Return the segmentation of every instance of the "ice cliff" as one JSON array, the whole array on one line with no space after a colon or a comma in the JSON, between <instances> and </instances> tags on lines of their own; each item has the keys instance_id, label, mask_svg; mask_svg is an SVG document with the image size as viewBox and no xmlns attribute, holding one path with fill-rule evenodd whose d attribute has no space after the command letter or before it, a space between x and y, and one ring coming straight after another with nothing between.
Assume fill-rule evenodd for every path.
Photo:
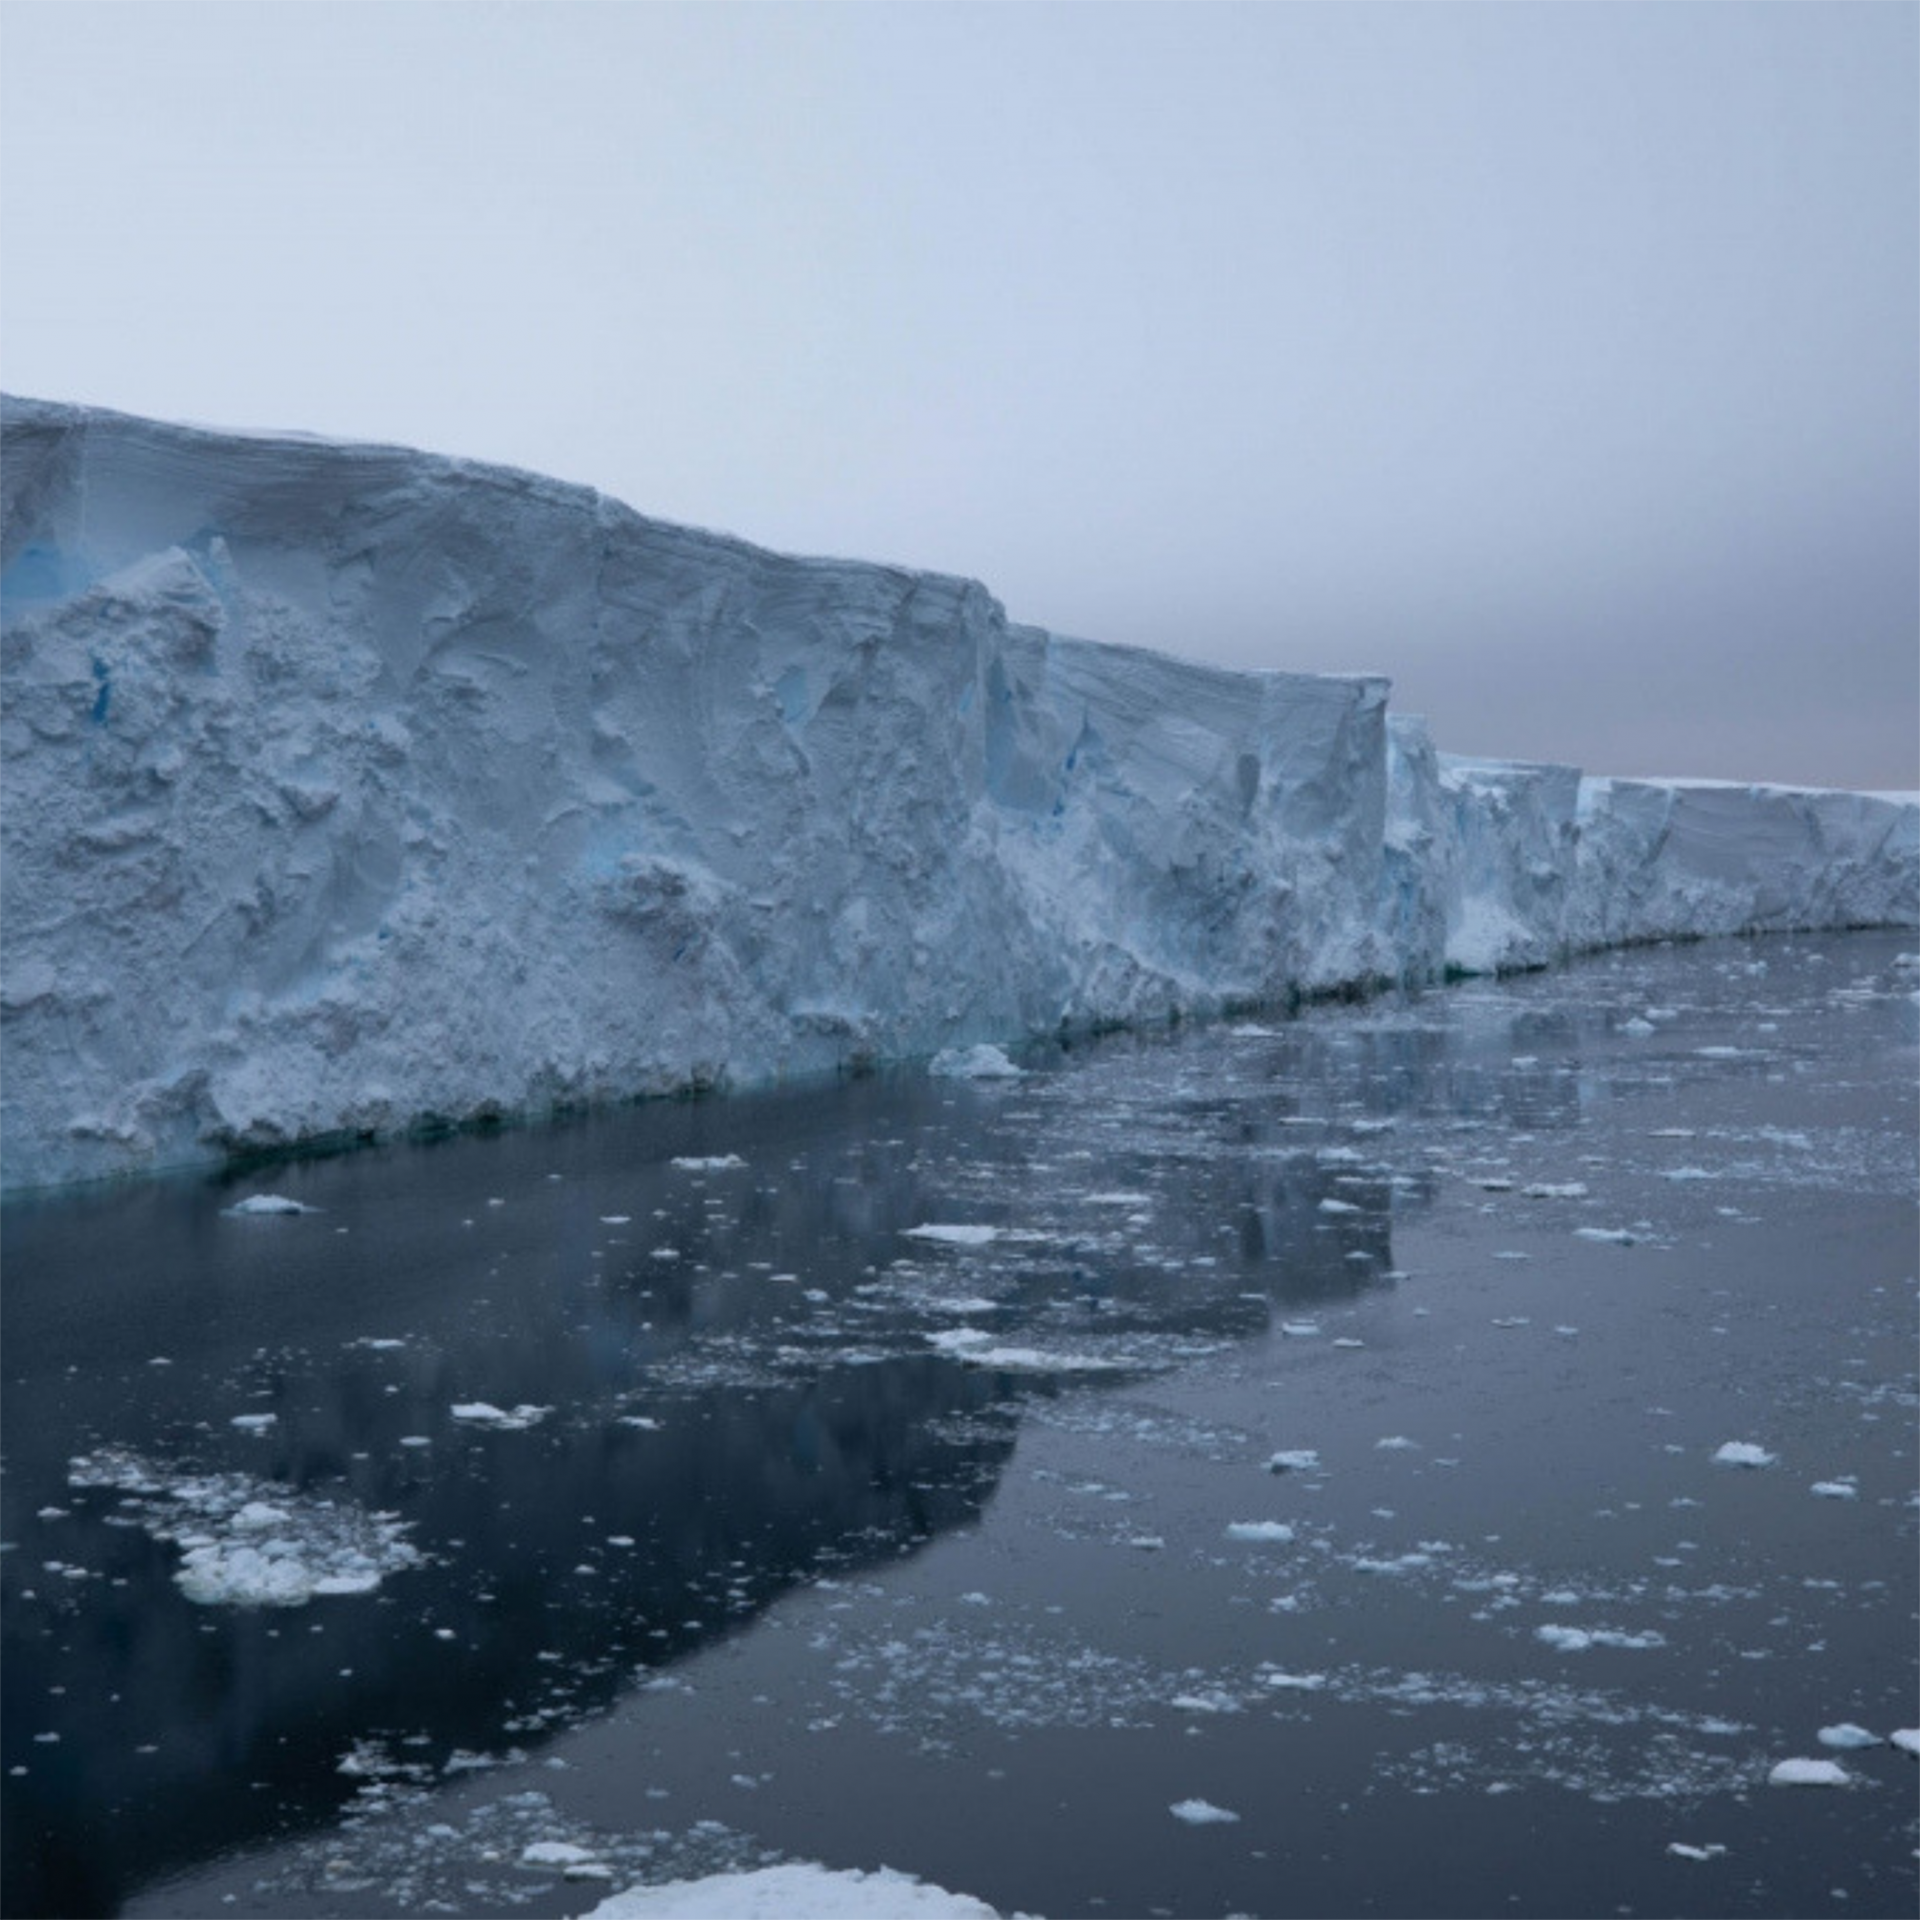
<instances>
[{"instance_id":1,"label":"ice cliff","mask_svg":"<svg viewBox=\"0 0 1920 1920\"><path fill-rule=\"evenodd\" d=\"M586 488L398 449L201 432L82 408L8 400L0 417L2 811L0 815L0 1176L13 1188L208 1161L228 1152L669 1091L832 1072L950 1047L1212 1012L1355 984L1543 962L1580 947L1694 932L1920 921L1920 808L1912 797L1582 779L1570 769L1460 761L1436 754L1419 723L1387 718L1384 680L1229 672L1017 626L977 583L876 565L791 558L643 517Z\"/></svg>"}]
</instances>

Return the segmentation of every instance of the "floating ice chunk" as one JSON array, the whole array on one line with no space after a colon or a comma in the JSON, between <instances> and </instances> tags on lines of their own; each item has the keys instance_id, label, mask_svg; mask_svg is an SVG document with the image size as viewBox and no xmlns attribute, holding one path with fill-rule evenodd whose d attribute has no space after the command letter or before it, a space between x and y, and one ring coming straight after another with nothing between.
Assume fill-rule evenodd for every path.
<instances>
[{"instance_id":1,"label":"floating ice chunk","mask_svg":"<svg viewBox=\"0 0 1920 1920\"><path fill-rule=\"evenodd\" d=\"M1175 1818L1185 1823L1195 1825L1229 1823L1236 1823L1241 1819L1238 1814L1198 1798L1194 1798L1171 1804L1169 1810Z\"/></svg>"},{"instance_id":2,"label":"floating ice chunk","mask_svg":"<svg viewBox=\"0 0 1920 1920\"><path fill-rule=\"evenodd\" d=\"M253 1195L221 1211L229 1217L282 1216L317 1213L321 1210L282 1195L262 1193Z\"/></svg>"},{"instance_id":3,"label":"floating ice chunk","mask_svg":"<svg viewBox=\"0 0 1920 1920\"><path fill-rule=\"evenodd\" d=\"M1297 1673L1263 1667L1256 1674L1261 1684L1271 1689L1285 1691L1321 1691L1328 1685L1328 1676L1322 1672L1305 1672Z\"/></svg>"},{"instance_id":4,"label":"floating ice chunk","mask_svg":"<svg viewBox=\"0 0 1920 1920\"><path fill-rule=\"evenodd\" d=\"M1416 1450L1420 1444L1412 1439L1404 1436L1395 1435L1381 1438L1376 1443L1376 1450Z\"/></svg>"},{"instance_id":5,"label":"floating ice chunk","mask_svg":"<svg viewBox=\"0 0 1920 1920\"><path fill-rule=\"evenodd\" d=\"M1817 1497L1837 1499L1854 1499L1858 1497L1858 1486L1850 1478L1812 1483L1810 1492Z\"/></svg>"},{"instance_id":6,"label":"floating ice chunk","mask_svg":"<svg viewBox=\"0 0 1920 1920\"><path fill-rule=\"evenodd\" d=\"M277 1423L278 1416L274 1412L234 1415L229 1423L242 1430L262 1435Z\"/></svg>"},{"instance_id":7,"label":"floating ice chunk","mask_svg":"<svg viewBox=\"0 0 1920 1920\"><path fill-rule=\"evenodd\" d=\"M1323 1198L1318 1204L1318 1212L1329 1215L1351 1215L1360 1213L1363 1209L1356 1204L1333 1198Z\"/></svg>"},{"instance_id":8,"label":"floating ice chunk","mask_svg":"<svg viewBox=\"0 0 1920 1920\"><path fill-rule=\"evenodd\" d=\"M529 1844L521 1851L520 1860L523 1865L564 1868L593 1862L596 1857L591 1849L572 1843L556 1841L541 1841Z\"/></svg>"},{"instance_id":9,"label":"floating ice chunk","mask_svg":"<svg viewBox=\"0 0 1920 1920\"><path fill-rule=\"evenodd\" d=\"M748 1163L738 1155L730 1154L712 1157L695 1157L685 1156L672 1158L670 1165L675 1169L693 1172L712 1172L744 1169Z\"/></svg>"},{"instance_id":10,"label":"floating ice chunk","mask_svg":"<svg viewBox=\"0 0 1920 1920\"><path fill-rule=\"evenodd\" d=\"M1243 1023L1228 1028L1231 1037L1261 1039L1281 1037L1277 1030L1252 1023Z\"/></svg>"},{"instance_id":11,"label":"floating ice chunk","mask_svg":"<svg viewBox=\"0 0 1920 1920\"><path fill-rule=\"evenodd\" d=\"M1320 1326L1315 1323L1300 1321L1283 1321L1280 1329L1284 1337L1295 1338L1307 1338L1318 1337L1321 1332Z\"/></svg>"},{"instance_id":12,"label":"floating ice chunk","mask_svg":"<svg viewBox=\"0 0 1920 1920\"><path fill-rule=\"evenodd\" d=\"M1001 1048L990 1044L979 1044L970 1047L946 1049L936 1054L929 1064L928 1073L936 1077L967 1079L1007 1079L1024 1077L1024 1070L1015 1065Z\"/></svg>"},{"instance_id":13,"label":"floating ice chunk","mask_svg":"<svg viewBox=\"0 0 1920 1920\"><path fill-rule=\"evenodd\" d=\"M1848 1750L1879 1746L1882 1742L1880 1737L1854 1723L1844 1722L1821 1728L1815 1736L1823 1746L1838 1750Z\"/></svg>"},{"instance_id":14,"label":"floating ice chunk","mask_svg":"<svg viewBox=\"0 0 1920 1920\"><path fill-rule=\"evenodd\" d=\"M639 1415L622 1415L616 1417L615 1423L642 1431L660 1431L663 1424L653 1417Z\"/></svg>"},{"instance_id":15,"label":"floating ice chunk","mask_svg":"<svg viewBox=\"0 0 1920 1920\"><path fill-rule=\"evenodd\" d=\"M1634 1634L1606 1628L1582 1628L1545 1624L1535 1628L1535 1638L1562 1652L1582 1652L1596 1646L1629 1650L1645 1650L1666 1645L1664 1636L1653 1629Z\"/></svg>"},{"instance_id":16,"label":"floating ice chunk","mask_svg":"<svg viewBox=\"0 0 1920 1920\"><path fill-rule=\"evenodd\" d=\"M623 1225L631 1223L631 1216L624 1214L611 1214L599 1216L600 1223L610 1225Z\"/></svg>"},{"instance_id":17,"label":"floating ice chunk","mask_svg":"<svg viewBox=\"0 0 1920 1920\"><path fill-rule=\"evenodd\" d=\"M1618 1030L1622 1033L1636 1038L1650 1036L1658 1030L1651 1022L1636 1016L1623 1022Z\"/></svg>"},{"instance_id":18,"label":"floating ice chunk","mask_svg":"<svg viewBox=\"0 0 1920 1920\"><path fill-rule=\"evenodd\" d=\"M1268 1462L1268 1470L1276 1473L1317 1470L1321 1464L1317 1449L1294 1449L1274 1452Z\"/></svg>"},{"instance_id":19,"label":"floating ice chunk","mask_svg":"<svg viewBox=\"0 0 1920 1920\"><path fill-rule=\"evenodd\" d=\"M1624 1228L1609 1229L1594 1227L1578 1227L1573 1230L1574 1236L1591 1242L1621 1245L1625 1246L1635 1244L1637 1237L1632 1231Z\"/></svg>"},{"instance_id":20,"label":"floating ice chunk","mask_svg":"<svg viewBox=\"0 0 1920 1920\"><path fill-rule=\"evenodd\" d=\"M1727 1850L1724 1844L1716 1843L1698 1846L1676 1841L1668 1844L1666 1851L1671 1855L1702 1862L1725 1855Z\"/></svg>"},{"instance_id":21,"label":"floating ice chunk","mask_svg":"<svg viewBox=\"0 0 1920 1920\"><path fill-rule=\"evenodd\" d=\"M1577 1182L1551 1183L1539 1182L1531 1183L1521 1189L1523 1197L1550 1199L1579 1199L1588 1197L1589 1190L1585 1183Z\"/></svg>"},{"instance_id":22,"label":"floating ice chunk","mask_svg":"<svg viewBox=\"0 0 1920 1920\"><path fill-rule=\"evenodd\" d=\"M1749 1468L1766 1468L1776 1463L1777 1455L1754 1443L1729 1441L1718 1448L1712 1457L1716 1464Z\"/></svg>"},{"instance_id":23,"label":"floating ice chunk","mask_svg":"<svg viewBox=\"0 0 1920 1920\"><path fill-rule=\"evenodd\" d=\"M1776 1763L1769 1773L1768 1784L1775 1786L1809 1786L1842 1787L1850 1784L1853 1777L1836 1762L1824 1759L1792 1758Z\"/></svg>"},{"instance_id":24,"label":"floating ice chunk","mask_svg":"<svg viewBox=\"0 0 1920 1920\"><path fill-rule=\"evenodd\" d=\"M1052 1373L1061 1372L1098 1372L1122 1370L1120 1362L1094 1357L1026 1347L990 1346L991 1335L977 1328L963 1327L933 1331L925 1336L932 1345L964 1363L986 1369L1002 1371Z\"/></svg>"},{"instance_id":25,"label":"floating ice chunk","mask_svg":"<svg viewBox=\"0 0 1920 1920\"><path fill-rule=\"evenodd\" d=\"M455 1403L450 1409L451 1417L462 1422L505 1431L517 1431L531 1428L552 1411L552 1407L521 1404L508 1411L486 1402Z\"/></svg>"},{"instance_id":26,"label":"floating ice chunk","mask_svg":"<svg viewBox=\"0 0 1920 1920\"><path fill-rule=\"evenodd\" d=\"M632 1888L598 1904L582 1920L790 1920L803 1914L810 1920L999 1920L993 1907L883 1866L873 1871L831 1870L816 1863L789 1863L780 1866Z\"/></svg>"},{"instance_id":27,"label":"floating ice chunk","mask_svg":"<svg viewBox=\"0 0 1920 1920\"><path fill-rule=\"evenodd\" d=\"M107 1449L69 1462L70 1484L116 1488L131 1499L137 1523L156 1539L176 1543L184 1550L174 1577L186 1598L200 1605L299 1606L318 1595L351 1595L373 1591L386 1574L420 1564L421 1555L404 1537L408 1523L259 1483L243 1475L170 1474L123 1449Z\"/></svg>"},{"instance_id":28,"label":"floating ice chunk","mask_svg":"<svg viewBox=\"0 0 1920 1920\"><path fill-rule=\"evenodd\" d=\"M1154 1196L1146 1192L1127 1190L1109 1190L1083 1195L1084 1202L1091 1205L1141 1207L1151 1205Z\"/></svg>"},{"instance_id":29,"label":"floating ice chunk","mask_svg":"<svg viewBox=\"0 0 1920 1920\"><path fill-rule=\"evenodd\" d=\"M962 1246L981 1246L989 1244L1000 1237L1002 1229L986 1225L929 1223L904 1230L904 1236L943 1244Z\"/></svg>"},{"instance_id":30,"label":"floating ice chunk","mask_svg":"<svg viewBox=\"0 0 1920 1920\"><path fill-rule=\"evenodd\" d=\"M1889 1740L1892 1745L1910 1755L1920 1758L1920 1728L1901 1728L1890 1732Z\"/></svg>"},{"instance_id":31,"label":"floating ice chunk","mask_svg":"<svg viewBox=\"0 0 1920 1920\"><path fill-rule=\"evenodd\" d=\"M1237 1541L1264 1543L1291 1543L1295 1537L1294 1528L1286 1523L1274 1521L1230 1522L1225 1529L1226 1537Z\"/></svg>"},{"instance_id":32,"label":"floating ice chunk","mask_svg":"<svg viewBox=\"0 0 1920 1920\"><path fill-rule=\"evenodd\" d=\"M1362 1340L1348 1336L1343 1336L1335 1339L1332 1343L1333 1347L1337 1349L1350 1350L1363 1349L1365 1344Z\"/></svg>"}]
</instances>

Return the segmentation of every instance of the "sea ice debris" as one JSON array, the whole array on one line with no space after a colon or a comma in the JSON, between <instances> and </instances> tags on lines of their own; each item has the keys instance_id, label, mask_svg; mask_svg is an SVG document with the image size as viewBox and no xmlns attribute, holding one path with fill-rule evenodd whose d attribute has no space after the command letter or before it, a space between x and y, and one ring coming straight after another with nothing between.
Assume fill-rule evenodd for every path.
<instances>
[{"instance_id":1,"label":"sea ice debris","mask_svg":"<svg viewBox=\"0 0 1920 1920\"><path fill-rule=\"evenodd\" d=\"M1729 1441L1721 1445L1712 1457L1716 1464L1749 1468L1764 1468L1775 1464L1777 1455L1754 1443Z\"/></svg>"},{"instance_id":2,"label":"sea ice debris","mask_svg":"<svg viewBox=\"0 0 1920 1920\"><path fill-rule=\"evenodd\" d=\"M1841 1787L1851 1784L1852 1776L1836 1762L1827 1759L1791 1758L1776 1763L1769 1773L1768 1784L1775 1786L1808 1786Z\"/></svg>"},{"instance_id":3,"label":"sea ice debris","mask_svg":"<svg viewBox=\"0 0 1920 1920\"><path fill-rule=\"evenodd\" d=\"M1238 1814L1199 1798L1193 1798L1170 1804L1170 1812L1184 1823L1196 1825L1239 1822Z\"/></svg>"}]
</instances>

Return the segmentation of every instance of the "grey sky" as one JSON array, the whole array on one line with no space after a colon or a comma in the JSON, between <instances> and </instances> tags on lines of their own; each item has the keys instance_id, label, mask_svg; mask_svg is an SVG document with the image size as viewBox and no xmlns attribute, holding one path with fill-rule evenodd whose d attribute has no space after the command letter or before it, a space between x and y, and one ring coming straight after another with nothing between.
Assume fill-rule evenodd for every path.
<instances>
[{"instance_id":1,"label":"grey sky","mask_svg":"<svg viewBox=\"0 0 1920 1920\"><path fill-rule=\"evenodd\" d=\"M1920 10L1909 4L1164 5L114 4L7 0L0 19L0 375L12 390L224 425L296 427L503 460L597 485L643 510L791 549L911 563L982 577L1017 619L1231 664L1386 672L1447 749L1638 770L1890 787L1920 785Z\"/></svg>"}]
</instances>

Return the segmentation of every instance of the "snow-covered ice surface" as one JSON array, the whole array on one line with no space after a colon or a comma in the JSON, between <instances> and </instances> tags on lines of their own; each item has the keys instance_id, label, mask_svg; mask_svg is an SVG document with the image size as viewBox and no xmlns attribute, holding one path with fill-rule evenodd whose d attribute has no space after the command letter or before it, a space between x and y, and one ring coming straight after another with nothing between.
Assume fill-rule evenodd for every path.
<instances>
[{"instance_id":1,"label":"snow-covered ice surface","mask_svg":"<svg viewBox=\"0 0 1920 1920\"><path fill-rule=\"evenodd\" d=\"M891 1075L280 1167L271 1188L321 1213L276 1226L224 1217L259 1181L186 1180L12 1200L0 1217L7 1295L0 1528L5 1910L189 1915L580 1914L638 1888L723 1903L767 1868L852 1897L883 1867L1006 1913L1909 1913L1914 1906L1915 1490L1916 1010L1899 937L1856 933L1631 950L1536 974L1262 1021L1030 1051L1017 1081ZM197 1604L191 1573L284 1537L315 1577L301 1607L237 1587ZM1773 1790L1786 1761L1840 1766L1845 1788ZM1775 1456L1770 1471L1717 1463L1727 1443Z\"/></svg>"},{"instance_id":2,"label":"snow-covered ice surface","mask_svg":"<svg viewBox=\"0 0 1920 1920\"><path fill-rule=\"evenodd\" d=\"M1387 717L1383 679L1230 672L1018 626L978 583L859 562L794 559L642 516L583 487L396 449L193 430L73 406L4 402L0 870L7 1070L0 1092L0 1176L10 1189L205 1163L230 1152L346 1142L684 1090L795 1080L921 1057L945 1073L1021 1081L1005 1046L1185 1014L1233 1014L1352 984L1529 966L1607 943L1750 929L1920 923L1920 806L1911 797L1605 778L1439 755L1418 720Z\"/></svg>"}]
</instances>

